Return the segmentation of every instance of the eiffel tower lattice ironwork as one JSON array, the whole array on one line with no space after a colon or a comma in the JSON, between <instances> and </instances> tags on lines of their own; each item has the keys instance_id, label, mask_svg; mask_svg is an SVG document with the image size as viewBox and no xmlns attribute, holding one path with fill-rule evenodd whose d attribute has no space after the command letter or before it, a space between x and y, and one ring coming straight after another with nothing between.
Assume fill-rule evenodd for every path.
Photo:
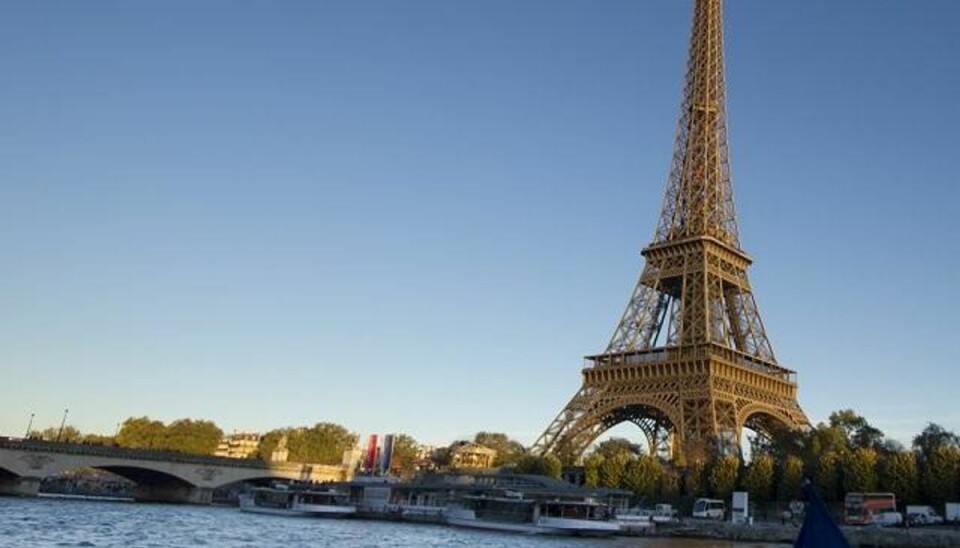
<instances>
[{"instance_id":1,"label":"eiffel tower lattice ironwork","mask_svg":"<svg viewBox=\"0 0 960 548\"><path fill-rule=\"evenodd\" d=\"M728 452L739 447L744 426L765 434L775 427L802 428L809 422L796 401L797 387L794 371L778 365L760 317L746 272L752 258L741 250L730 178L725 103L722 0L695 0L691 43L676 142L662 210L653 242L641 252L646 262L627 307L604 353L588 357L581 388L530 449L537 454L553 452L569 460L579 457L600 434L618 423L633 422L645 433L651 452L668 453L681 463L707 449Z\"/></svg>"}]
</instances>

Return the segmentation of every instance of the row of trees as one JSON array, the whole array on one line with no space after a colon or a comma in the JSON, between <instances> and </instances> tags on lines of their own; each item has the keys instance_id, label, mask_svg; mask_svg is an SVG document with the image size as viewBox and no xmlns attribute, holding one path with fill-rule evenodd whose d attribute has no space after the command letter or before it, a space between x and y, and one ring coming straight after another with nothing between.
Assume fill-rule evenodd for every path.
<instances>
[{"instance_id":1,"label":"row of trees","mask_svg":"<svg viewBox=\"0 0 960 548\"><path fill-rule=\"evenodd\" d=\"M108 445L126 448L172 451L204 455L213 455L225 433L214 423L206 420L180 419L167 423L144 416L127 418L119 427L115 436L105 436L94 434L84 434L73 426L67 425L62 428L52 427L30 433L30 438L69 443ZM271 430L261 438L255 458L270 460L281 439L286 438L287 460L295 462L335 465L341 464L345 452L357 446L358 435L337 424L322 422L309 427L293 427ZM420 447L417 441L408 434L395 435L391 472L397 475L410 476L419 466Z\"/></svg>"},{"instance_id":2,"label":"row of trees","mask_svg":"<svg viewBox=\"0 0 960 548\"><path fill-rule=\"evenodd\" d=\"M902 503L925 503L938 505L950 500L960 500L960 437L936 424L929 424L913 441L911 450L885 437L883 433L851 410L841 410L830 415L829 420L806 432L785 430L772 432L769 438L758 437L751 446L751 462L743 463L738 455L715 455L691 463L682 469L649 455L627 440L614 438L602 443L584 460L586 485L630 489L642 497L667 501L681 495L727 498L735 488L748 491L756 502L788 501L797 497L805 477L812 478L823 498L829 501L841 501L847 492L868 491L892 491Z\"/></svg>"},{"instance_id":3,"label":"row of trees","mask_svg":"<svg viewBox=\"0 0 960 548\"><path fill-rule=\"evenodd\" d=\"M926 503L939 505L949 500L960 500L960 437L932 422L912 440L912 447L908 449L895 441L886 439L883 432L869 424L867 420L851 410L841 410L830 415L828 422L819 424L808 432L778 431L753 447L754 459L745 470L757 499L764 500L782 498L791 491L775 486L785 484L790 489L804 476L811 477L824 499L835 501L842 500L846 492L867 491L891 491L904 503Z\"/></svg>"},{"instance_id":4,"label":"row of trees","mask_svg":"<svg viewBox=\"0 0 960 548\"><path fill-rule=\"evenodd\" d=\"M30 438L71 443L110 445L127 448L161 450L210 455L214 453L223 435L223 431L214 422L203 420L181 419L173 421L168 424L145 417L130 417L120 425L115 436L107 436L96 434L82 434L75 426L67 425L62 428L52 427L30 433Z\"/></svg>"},{"instance_id":5,"label":"row of trees","mask_svg":"<svg viewBox=\"0 0 960 548\"><path fill-rule=\"evenodd\" d=\"M681 495L727 498L734 489L746 489L757 502L790 500L796 497L804 477L812 478L824 499L839 502L850 491L892 491L901 502L940 504L949 500L960 500L960 436L932 423L914 438L911 449L885 438L884 434L850 409L833 412L827 421L807 431L775 430L752 441L750 463L745 463L736 455L709 455L680 469L620 437L601 442L583 461L586 485L629 489L644 497L669 500ZM167 424L144 416L125 420L114 437L83 434L70 425L31 433L34 437L71 442L114 444L121 447L213 454L224 434L212 421L181 419ZM341 464L344 453L357 445L358 436L340 425L322 422L309 427L275 429L262 437L256 457L269 461L280 440L285 438L289 461L332 465ZM502 433L478 432L471 441L498 451L494 467L560 478L562 467L557 457L528 455L523 445ZM403 433L395 437L391 473L407 478L423 466L442 468L450 464L451 452L461 441L435 451L427 462L422 461L420 447L415 439Z\"/></svg>"}]
</instances>

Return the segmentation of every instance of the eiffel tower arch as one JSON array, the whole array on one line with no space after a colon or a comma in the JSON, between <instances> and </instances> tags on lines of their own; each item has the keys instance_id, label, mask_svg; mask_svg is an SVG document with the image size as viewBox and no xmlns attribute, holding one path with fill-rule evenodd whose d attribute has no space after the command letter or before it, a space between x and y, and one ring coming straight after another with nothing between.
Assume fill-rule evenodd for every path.
<instances>
[{"instance_id":1,"label":"eiffel tower arch","mask_svg":"<svg viewBox=\"0 0 960 548\"><path fill-rule=\"evenodd\" d=\"M725 102L722 0L695 0L692 32L682 104L670 173L653 242L641 251L646 262L625 311L604 353L587 357L582 386L530 449L536 454L555 453L568 461L579 458L595 439L615 424L634 423L643 433L652 452L672 456L680 464L707 451L734 452L741 446L743 427L765 434L780 426L795 429L807 427L809 422L798 404L796 373L778 364L763 325L746 272L753 260L741 249L730 174Z\"/></svg>"}]
</instances>

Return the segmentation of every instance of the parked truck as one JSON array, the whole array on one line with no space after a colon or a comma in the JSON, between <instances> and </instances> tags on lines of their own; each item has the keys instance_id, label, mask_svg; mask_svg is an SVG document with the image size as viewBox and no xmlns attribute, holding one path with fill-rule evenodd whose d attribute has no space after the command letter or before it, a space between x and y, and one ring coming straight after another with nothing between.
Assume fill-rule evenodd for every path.
<instances>
[{"instance_id":1,"label":"parked truck","mask_svg":"<svg viewBox=\"0 0 960 548\"><path fill-rule=\"evenodd\" d=\"M916 505L906 505L906 520L911 525L926 525L943 523L944 518L937 514L932 506Z\"/></svg>"},{"instance_id":2,"label":"parked truck","mask_svg":"<svg viewBox=\"0 0 960 548\"><path fill-rule=\"evenodd\" d=\"M945 516L946 521L951 522L960 522L960 503L952 502L947 502L945 505Z\"/></svg>"}]
</instances>

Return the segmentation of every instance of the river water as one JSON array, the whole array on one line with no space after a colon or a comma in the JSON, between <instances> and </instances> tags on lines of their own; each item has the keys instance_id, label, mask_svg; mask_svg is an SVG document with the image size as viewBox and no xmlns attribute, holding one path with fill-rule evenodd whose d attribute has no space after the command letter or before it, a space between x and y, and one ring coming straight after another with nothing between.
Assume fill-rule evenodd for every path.
<instances>
[{"instance_id":1,"label":"river water","mask_svg":"<svg viewBox=\"0 0 960 548\"><path fill-rule=\"evenodd\" d=\"M585 539L511 535L458 529L441 526L368 521L281 517L241 513L237 508L184 506L38 498L0 498L0 546L22 548L45 547L184 547L203 546L231 548L238 547L298 547L423 548L442 547L497 548L542 548L551 547L584 548L602 547L607 548L767 548L775 545L677 539L635 538Z\"/></svg>"}]
</instances>

